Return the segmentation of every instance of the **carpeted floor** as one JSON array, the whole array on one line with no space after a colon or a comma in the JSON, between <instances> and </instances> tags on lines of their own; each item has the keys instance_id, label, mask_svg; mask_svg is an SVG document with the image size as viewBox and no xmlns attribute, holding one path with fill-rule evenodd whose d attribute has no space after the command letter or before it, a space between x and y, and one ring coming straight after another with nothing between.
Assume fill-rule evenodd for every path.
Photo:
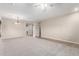
<instances>
[{"instance_id":1,"label":"carpeted floor","mask_svg":"<svg viewBox=\"0 0 79 59\"><path fill-rule=\"evenodd\" d=\"M4 40L0 40L0 55L5 56L79 56L79 47L70 46L66 44L56 42L42 39L29 37L23 37L25 38L20 38L10 39Z\"/></svg>"}]
</instances>

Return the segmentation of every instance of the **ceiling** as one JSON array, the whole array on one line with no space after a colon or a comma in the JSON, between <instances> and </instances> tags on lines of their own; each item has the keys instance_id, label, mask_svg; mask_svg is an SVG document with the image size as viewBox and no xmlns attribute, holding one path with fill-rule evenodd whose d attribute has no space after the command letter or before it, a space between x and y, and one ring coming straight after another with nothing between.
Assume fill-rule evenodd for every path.
<instances>
[{"instance_id":1,"label":"ceiling","mask_svg":"<svg viewBox=\"0 0 79 59\"><path fill-rule=\"evenodd\" d=\"M42 4L30 3L0 3L0 16L3 17L14 19L18 19L17 18L22 20L33 21L39 21L44 20L51 17L54 17L66 14L74 11L74 8L78 8L79 6L79 4L75 3L47 3L45 6L45 2L42 7L40 5Z\"/></svg>"}]
</instances>

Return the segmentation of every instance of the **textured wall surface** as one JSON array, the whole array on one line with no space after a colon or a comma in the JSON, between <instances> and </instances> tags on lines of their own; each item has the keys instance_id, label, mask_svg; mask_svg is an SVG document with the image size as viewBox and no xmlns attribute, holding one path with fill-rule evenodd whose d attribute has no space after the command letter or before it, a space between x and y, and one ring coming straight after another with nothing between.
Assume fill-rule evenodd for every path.
<instances>
[{"instance_id":1,"label":"textured wall surface","mask_svg":"<svg viewBox=\"0 0 79 59\"><path fill-rule=\"evenodd\" d=\"M77 42L79 43L79 13L74 13L70 15L66 15L58 18L45 20L46 21L41 22L41 36L43 37L50 38L54 39L52 38L57 38L57 40L64 40L68 41Z\"/></svg>"},{"instance_id":2,"label":"textured wall surface","mask_svg":"<svg viewBox=\"0 0 79 59\"><path fill-rule=\"evenodd\" d=\"M16 21L14 20L13 20L6 19L2 20L2 31L1 32L2 38L6 39L4 38L8 39L6 38L13 38L23 36L26 34L25 29L26 31L25 23L21 22L20 24L15 24Z\"/></svg>"}]
</instances>

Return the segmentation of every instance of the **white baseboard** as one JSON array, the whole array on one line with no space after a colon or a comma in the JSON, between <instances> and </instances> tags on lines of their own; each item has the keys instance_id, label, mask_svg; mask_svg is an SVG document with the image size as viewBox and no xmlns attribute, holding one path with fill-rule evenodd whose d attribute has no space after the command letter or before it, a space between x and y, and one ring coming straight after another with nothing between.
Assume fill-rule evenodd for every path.
<instances>
[{"instance_id":1,"label":"white baseboard","mask_svg":"<svg viewBox=\"0 0 79 59\"><path fill-rule=\"evenodd\" d=\"M0 38L3 40L14 39L19 38L23 38L23 36L18 36L20 37L16 37L6 38Z\"/></svg>"},{"instance_id":2,"label":"white baseboard","mask_svg":"<svg viewBox=\"0 0 79 59\"><path fill-rule=\"evenodd\" d=\"M56 41L64 43L72 44L79 45L79 43L70 41L65 40L61 40L60 38L60 40L57 38L53 38L41 37L43 39L49 40Z\"/></svg>"}]
</instances>

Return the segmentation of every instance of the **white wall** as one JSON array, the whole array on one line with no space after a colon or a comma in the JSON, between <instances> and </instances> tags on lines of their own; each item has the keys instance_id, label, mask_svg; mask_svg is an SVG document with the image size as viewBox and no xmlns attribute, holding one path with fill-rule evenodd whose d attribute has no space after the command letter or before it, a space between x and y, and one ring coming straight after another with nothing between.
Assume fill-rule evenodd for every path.
<instances>
[{"instance_id":1,"label":"white wall","mask_svg":"<svg viewBox=\"0 0 79 59\"><path fill-rule=\"evenodd\" d=\"M1 30L2 28L1 35L2 37L0 38L5 39L12 38L21 37L34 35L32 36L34 37L38 36L39 38L39 24L36 22L33 23L33 22L22 21L21 19L20 24L15 24L16 20L6 19L5 18L3 19L2 20L1 28L2 26ZM27 28L26 25L26 24L28 24ZM25 32L28 31L28 34Z\"/></svg>"},{"instance_id":2,"label":"white wall","mask_svg":"<svg viewBox=\"0 0 79 59\"><path fill-rule=\"evenodd\" d=\"M2 22L2 32L1 30L2 39L12 38L25 36L26 32L24 31L26 30L25 23L21 22L21 24L15 24L16 21L15 20L3 19Z\"/></svg>"},{"instance_id":3,"label":"white wall","mask_svg":"<svg viewBox=\"0 0 79 59\"><path fill-rule=\"evenodd\" d=\"M56 38L58 39L56 40L65 40L74 42L78 42L79 44L79 12L77 13L75 13L70 15L66 15L59 18L51 19L46 20L41 22L41 37L49 38L53 38L51 39Z\"/></svg>"}]
</instances>

